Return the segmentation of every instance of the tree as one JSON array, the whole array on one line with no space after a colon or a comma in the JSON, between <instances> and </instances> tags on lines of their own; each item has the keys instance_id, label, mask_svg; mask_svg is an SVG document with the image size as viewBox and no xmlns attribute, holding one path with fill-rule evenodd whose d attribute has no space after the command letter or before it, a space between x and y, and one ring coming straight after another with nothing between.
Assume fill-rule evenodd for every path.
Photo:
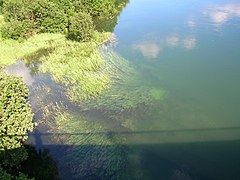
<instances>
[{"instance_id":1,"label":"tree","mask_svg":"<svg viewBox=\"0 0 240 180\"><path fill-rule=\"evenodd\" d=\"M93 36L94 27L92 19L90 15L85 13L78 13L76 14L70 18L69 30L68 35L69 39L75 40L78 41L90 41Z\"/></svg>"}]
</instances>

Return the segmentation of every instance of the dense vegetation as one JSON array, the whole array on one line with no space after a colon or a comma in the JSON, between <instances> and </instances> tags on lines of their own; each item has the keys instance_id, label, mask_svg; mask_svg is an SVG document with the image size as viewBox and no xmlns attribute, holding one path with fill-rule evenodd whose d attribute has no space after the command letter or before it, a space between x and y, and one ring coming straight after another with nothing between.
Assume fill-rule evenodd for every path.
<instances>
[{"instance_id":1,"label":"dense vegetation","mask_svg":"<svg viewBox=\"0 0 240 180\"><path fill-rule=\"evenodd\" d=\"M6 65L14 63L17 59L21 59L30 64L37 63L34 70L43 73L50 73L52 80L60 86L61 91L58 95L60 99L64 99L66 104L72 107L78 106L77 111L59 104L52 100L57 94L55 89L43 85L35 86L32 96L42 114L42 122L49 125L49 133L65 133L71 135L62 137L53 136L54 141L71 145L69 151L63 159L74 172L75 177L84 179L89 178L106 179L110 177L114 179L125 178L121 177L119 172L126 170L126 164L128 164L127 149L124 145L125 138L115 138L112 127L100 122L98 118L91 116L91 111L98 111L103 113L105 118L119 124L122 129L131 131L135 129L137 122L133 121L132 112L138 110L142 111L164 97L165 92L158 88L142 86L138 83L139 73L132 67L128 61L120 56L107 46L98 46L107 41L110 33L101 33L97 31L112 30L116 22L117 16L121 9L126 4L127 0L31 0L2 0L0 3L1 7L0 24L0 65ZM25 173L30 177L45 179L57 177L55 165L44 152L40 158L37 153L23 147L21 143L18 147L6 148L1 153L2 162L15 158L19 159L19 163L12 161L12 167L8 164L0 166L0 177L8 178L21 176L26 179ZM47 161L50 166L40 170L34 169L29 173L31 159L45 163L42 159ZM21 87L16 86L19 95L27 89L23 83L18 83ZM24 100L24 105L18 108L22 111L29 105ZM4 82L9 82L13 76L4 76ZM15 100L11 99L13 107L18 107ZM28 109L25 117L33 117ZM5 97L10 90L2 91ZM79 116L79 104L81 108L81 116ZM26 133L24 138L21 142L27 139ZM83 135L73 136L78 133ZM18 156L14 153L19 151ZM9 115L4 118L9 119ZM16 132L16 127L12 130Z\"/></svg>"},{"instance_id":2,"label":"dense vegetation","mask_svg":"<svg viewBox=\"0 0 240 180\"><path fill-rule=\"evenodd\" d=\"M28 90L26 86L20 78L2 74L0 74L0 133L1 137L0 142L0 150L12 149L21 147L23 141L27 140L27 131L33 131L33 125L32 120L33 116L28 100Z\"/></svg>"},{"instance_id":3,"label":"dense vegetation","mask_svg":"<svg viewBox=\"0 0 240 180\"><path fill-rule=\"evenodd\" d=\"M59 1L55 0L34 0L30 1L26 0L3 0L1 13L5 16L5 23L3 27L1 27L2 35L5 38L18 39L25 39L35 34L42 33L61 33L68 34L69 37L78 41L87 41L92 38L92 34L94 27L92 18L97 17L101 17L105 19L110 19L114 17L118 13L120 8L124 5L122 1L114 0L69 0L63 0Z\"/></svg>"},{"instance_id":4,"label":"dense vegetation","mask_svg":"<svg viewBox=\"0 0 240 180\"><path fill-rule=\"evenodd\" d=\"M0 74L0 138L0 174L2 173L6 179L9 179L8 176L11 176L6 172L11 170L13 167L18 167L21 162L27 159L27 154L26 149L23 148L23 143L27 138L27 132L33 130L33 125L32 121L33 115L30 106L28 102L28 90L25 85L20 78L15 77L3 74ZM18 172L16 175L18 176Z\"/></svg>"}]
</instances>

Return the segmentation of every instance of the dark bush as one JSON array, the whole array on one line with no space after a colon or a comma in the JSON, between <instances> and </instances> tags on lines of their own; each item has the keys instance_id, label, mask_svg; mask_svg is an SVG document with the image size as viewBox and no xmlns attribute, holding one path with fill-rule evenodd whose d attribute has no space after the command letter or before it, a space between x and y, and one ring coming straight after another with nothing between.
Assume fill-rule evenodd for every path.
<instances>
[{"instance_id":1,"label":"dark bush","mask_svg":"<svg viewBox=\"0 0 240 180\"><path fill-rule=\"evenodd\" d=\"M85 13L82 13L80 12L71 17L70 20L68 36L68 38L74 40L79 41L83 41L83 42L91 40L91 39L93 36L94 27L93 22L91 16Z\"/></svg>"}]
</instances>

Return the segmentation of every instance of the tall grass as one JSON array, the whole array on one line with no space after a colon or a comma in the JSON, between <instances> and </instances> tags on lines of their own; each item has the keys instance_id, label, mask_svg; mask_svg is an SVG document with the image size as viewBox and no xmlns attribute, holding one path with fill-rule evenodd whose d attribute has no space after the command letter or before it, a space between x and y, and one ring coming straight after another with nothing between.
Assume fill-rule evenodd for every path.
<instances>
[{"instance_id":1,"label":"tall grass","mask_svg":"<svg viewBox=\"0 0 240 180\"><path fill-rule=\"evenodd\" d=\"M50 73L55 81L67 87L67 95L73 102L77 102L92 98L100 94L110 86L110 80L107 72L102 69L105 63L102 58L99 51L97 50L97 46L108 38L109 34L107 33L100 33L94 32L94 41L81 43L67 40L65 36L60 34L42 34L34 36L25 41L21 42L13 40L0 40L0 66L8 65L14 63L17 59L38 60L41 64L40 71L44 73L46 72Z\"/></svg>"},{"instance_id":2,"label":"tall grass","mask_svg":"<svg viewBox=\"0 0 240 180\"><path fill-rule=\"evenodd\" d=\"M104 34L96 33L95 35L96 37L94 42L86 42L80 43L64 39L57 42L53 41L50 46L50 49L54 49L51 53L45 56L40 59L41 63L40 71L44 73L47 72L51 73L52 76L55 81L67 87L66 93L70 100L74 102L80 102L89 99L91 99L102 93L102 92L110 86L110 79L107 71L103 71L103 66L104 68L106 62L104 62L99 51L98 51L97 47L99 43L107 38L109 34Z\"/></svg>"}]
</instances>

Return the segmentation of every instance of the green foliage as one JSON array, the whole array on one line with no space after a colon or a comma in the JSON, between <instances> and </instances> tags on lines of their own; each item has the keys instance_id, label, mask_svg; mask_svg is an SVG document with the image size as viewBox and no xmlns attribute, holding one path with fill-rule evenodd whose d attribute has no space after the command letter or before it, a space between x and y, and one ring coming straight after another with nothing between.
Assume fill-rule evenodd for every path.
<instances>
[{"instance_id":1,"label":"green foliage","mask_svg":"<svg viewBox=\"0 0 240 180\"><path fill-rule=\"evenodd\" d=\"M19 148L17 148L9 150L0 151L0 158L1 162L0 164L4 167L8 167L6 168L11 169L15 167L19 167L20 163L25 160L27 159L28 155L25 148L22 146Z\"/></svg>"},{"instance_id":2,"label":"green foliage","mask_svg":"<svg viewBox=\"0 0 240 180\"><path fill-rule=\"evenodd\" d=\"M25 39L29 37L34 33L34 29L31 28L31 27L33 24L27 20L20 21L15 19L10 19L8 23L5 24L7 25L2 26L1 31L1 33L4 38L13 39Z\"/></svg>"},{"instance_id":3,"label":"green foliage","mask_svg":"<svg viewBox=\"0 0 240 180\"><path fill-rule=\"evenodd\" d=\"M13 63L18 59L22 59L27 56L29 57L32 56L33 58L34 53L35 53L41 50L45 52L43 53L48 53L48 48L50 48L50 42L55 41L56 43L60 40L61 40L65 39L64 35L58 34L39 34L21 42L20 42L13 40L0 40L0 66L4 65L8 65Z\"/></svg>"},{"instance_id":4,"label":"green foliage","mask_svg":"<svg viewBox=\"0 0 240 180\"><path fill-rule=\"evenodd\" d=\"M2 169L0 165L0 180L11 180L12 178L11 179L11 174L7 173L3 168Z\"/></svg>"},{"instance_id":5,"label":"green foliage","mask_svg":"<svg viewBox=\"0 0 240 180\"><path fill-rule=\"evenodd\" d=\"M20 172L21 172L28 175L28 177L33 177L36 179L43 180L55 180L59 179L58 175L58 171L56 162L51 158L49 153L47 150L43 149L42 149L37 152L34 147L29 145L25 145L24 147L26 150L28 154L28 158L24 161L21 163Z\"/></svg>"},{"instance_id":6,"label":"green foliage","mask_svg":"<svg viewBox=\"0 0 240 180\"><path fill-rule=\"evenodd\" d=\"M93 22L91 16L85 13L83 13L79 12L70 18L69 30L68 35L69 38L75 40L84 42L89 41L92 39L94 31L94 27Z\"/></svg>"},{"instance_id":7,"label":"green foliage","mask_svg":"<svg viewBox=\"0 0 240 180\"><path fill-rule=\"evenodd\" d=\"M0 76L0 138L0 178L6 179L27 180L27 176L21 173L19 174L15 174L19 171L13 171L13 169L18 168L21 162L27 159L27 154L26 150L22 147L23 143L28 137L27 132L33 130L33 125L32 120L33 116L28 100L28 90L26 86L20 78L8 75L1 73Z\"/></svg>"},{"instance_id":8,"label":"green foliage","mask_svg":"<svg viewBox=\"0 0 240 180\"><path fill-rule=\"evenodd\" d=\"M104 62L99 51L97 49L97 45L103 41L110 34L106 33L106 34L95 33L94 39L99 41L94 42L90 42L80 43L72 41L62 39L62 41L54 42L51 43L51 49L55 50L48 55L50 56L43 56L40 60L42 63L40 70L42 72L50 72L54 80L58 82L68 88L66 93L70 100L74 102L80 102L89 99L91 99L102 93L104 90L108 88L110 84L109 73L104 68L106 64Z\"/></svg>"},{"instance_id":9,"label":"green foliage","mask_svg":"<svg viewBox=\"0 0 240 180\"><path fill-rule=\"evenodd\" d=\"M84 12L88 13L92 16L94 17L97 16L102 16L110 18L115 12L116 11L115 4L114 0L77 0L79 1L75 1L75 5L77 13L78 12Z\"/></svg>"},{"instance_id":10,"label":"green foliage","mask_svg":"<svg viewBox=\"0 0 240 180\"><path fill-rule=\"evenodd\" d=\"M18 1L12 0L7 0L3 2L3 5L2 9L5 19L5 24L1 29L3 38L4 37L5 38L20 39L30 37L36 30L36 23L33 18L33 14L31 10L30 5L33 3L27 3L27 1L23 0Z\"/></svg>"},{"instance_id":11,"label":"green foliage","mask_svg":"<svg viewBox=\"0 0 240 180\"><path fill-rule=\"evenodd\" d=\"M2 168L1 167L0 165L0 180L30 180L25 174L21 173L18 174L20 175L15 176L7 172ZM33 180L32 178L31 180Z\"/></svg>"},{"instance_id":12,"label":"green foliage","mask_svg":"<svg viewBox=\"0 0 240 180\"><path fill-rule=\"evenodd\" d=\"M13 149L21 147L23 141L27 140L27 131L33 131L33 125L32 120L33 116L28 100L28 90L26 86L20 78L15 77L3 74L0 74L0 137L1 135L0 144L0 150Z\"/></svg>"},{"instance_id":13,"label":"green foliage","mask_svg":"<svg viewBox=\"0 0 240 180\"><path fill-rule=\"evenodd\" d=\"M50 156L48 151L44 149L40 150L37 152L33 146L29 145L25 145L20 148L2 151L0 151L0 180L14 179L16 180L39 179L55 179L53 180L59 179L57 166L55 162ZM19 159L18 155L19 156L23 155L22 154L23 151L27 156L27 158L23 159L19 162L14 161L15 160L14 158ZM10 163L11 159L13 162Z\"/></svg>"},{"instance_id":14,"label":"green foliage","mask_svg":"<svg viewBox=\"0 0 240 180\"><path fill-rule=\"evenodd\" d=\"M40 32L43 33L47 32L50 33L57 33L61 32L63 33L67 31L68 22L68 18L67 15L64 10L58 4L48 0L33 0L34 4L32 8L32 10L34 13L34 18L38 25L38 27L36 28L40 29Z\"/></svg>"},{"instance_id":15,"label":"green foliage","mask_svg":"<svg viewBox=\"0 0 240 180\"><path fill-rule=\"evenodd\" d=\"M2 2L2 6L1 10L5 18L6 23L1 29L0 31L2 31L1 36L8 39L25 39L35 34L48 32L49 33L68 33L69 30L69 36L71 39L76 38L77 41L83 40L84 41L88 41L93 35L93 23L90 17L103 17L106 19L110 19L117 16L120 11L122 4L117 1L107 0L80 0L76 1L62 0L33 0L30 2L27 0L6 0Z\"/></svg>"}]
</instances>

